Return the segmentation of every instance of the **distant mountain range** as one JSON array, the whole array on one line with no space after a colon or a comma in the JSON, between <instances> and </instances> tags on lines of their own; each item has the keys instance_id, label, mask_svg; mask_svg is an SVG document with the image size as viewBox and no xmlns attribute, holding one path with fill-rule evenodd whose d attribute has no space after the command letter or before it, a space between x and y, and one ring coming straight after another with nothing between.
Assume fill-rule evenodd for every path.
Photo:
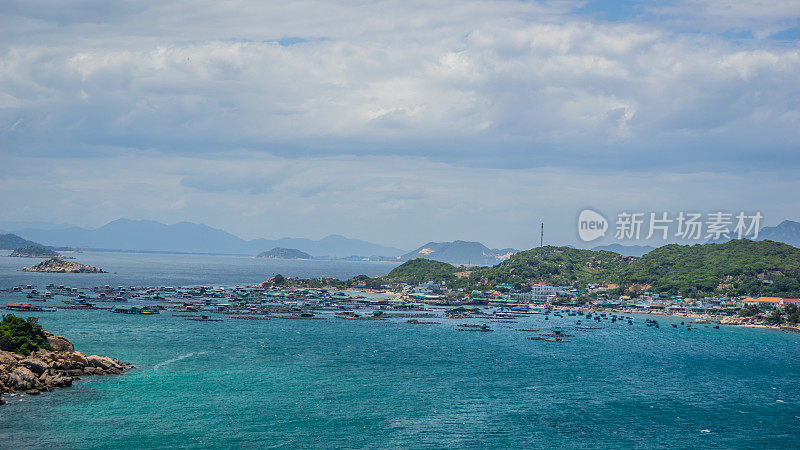
<instances>
[{"instance_id":1,"label":"distant mountain range","mask_svg":"<svg viewBox=\"0 0 800 450\"><path fill-rule=\"evenodd\" d=\"M758 240L769 240L786 243L795 247L800 248L800 223L794 221L786 220L774 227L766 227L762 228L758 236Z\"/></svg>"},{"instance_id":2,"label":"distant mountain range","mask_svg":"<svg viewBox=\"0 0 800 450\"><path fill-rule=\"evenodd\" d=\"M148 220L132 220L122 218L98 228L69 227L65 228L30 228L13 231L16 235L51 246L70 246L79 248L136 251L151 251L255 255L267 249L277 247L297 249L317 257L345 257L353 255L376 255L397 256L405 253L401 249L375 244L357 239L352 239L337 235L331 235L319 240L300 238L285 238L274 240L263 239L245 240L227 232L200 224L185 222L170 225ZM13 248L36 244L26 240Z\"/></svg>"},{"instance_id":3,"label":"distant mountain range","mask_svg":"<svg viewBox=\"0 0 800 450\"><path fill-rule=\"evenodd\" d=\"M40 244L22 238L14 234L0 234L0 249L7 250L14 250L18 248L33 246L40 246Z\"/></svg>"},{"instance_id":4,"label":"distant mountain range","mask_svg":"<svg viewBox=\"0 0 800 450\"><path fill-rule=\"evenodd\" d=\"M479 242L460 241L442 242L430 242L410 252L393 247L381 245L337 235L331 235L319 240L302 238L262 239L246 240L222 230L195 223L185 222L170 225L148 220L132 220L122 218L98 228L87 228L41 223L36 223L37 227L25 228L17 230L5 229L14 233L0 235L0 249L14 249L34 245L41 245L56 250L66 247L109 250L256 255L268 249L277 248L296 249L317 258L386 261L406 261L417 258L425 258L455 264L494 265L518 251L512 248L491 249ZM800 248L800 223L787 220L777 226L761 228L758 240L771 240L785 243ZM616 243L595 247L591 250L606 250L628 256L643 256L657 247L646 245L626 245ZM3 226L10 226L13 222L3 222Z\"/></svg>"},{"instance_id":5,"label":"distant mountain range","mask_svg":"<svg viewBox=\"0 0 800 450\"><path fill-rule=\"evenodd\" d=\"M430 242L422 246L411 252L402 255L399 260L406 261L417 258L422 258L445 262L452 264L493 265L506 259L518 251L512 248L500 249L490 249L479 242L473 242L457 240L450 242Z\"/></svg>"}]
</instances>

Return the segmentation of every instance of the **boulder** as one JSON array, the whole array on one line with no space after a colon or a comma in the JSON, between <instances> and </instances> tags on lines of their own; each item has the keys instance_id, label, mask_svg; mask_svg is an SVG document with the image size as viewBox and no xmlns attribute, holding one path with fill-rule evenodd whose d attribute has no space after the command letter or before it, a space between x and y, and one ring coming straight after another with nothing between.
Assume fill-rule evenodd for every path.
<instances>
[{"instance_id":1,"label":"boulder","mask_svg":"<svg viewBox=\"0 0 800 450\"><path fill-rule=\"evenodd\" d=\"M114 368L121 369L122 367L118 364L114 362L111 358L95 355L91 355L86 357L87 363L91 366L100 369L104 370L108 370Z\"/></svg>"},{"instance_id":2,"label":"boulder","mask_svg":"<svg viewBox=\"0 0 800 450\"><path fill-rule=\"evenodd\" d=\"M31 395L35 395L45 391L51 391L57 388L71 386L75 380L80 380L79 376L88 375L122 374L125 370L133 366L112 358L95 355L87 356L83 353L74 351L74 345L65 338L46 333L49 345L53 347L54 351L40 349L26 357L6 351L0 351L0 394L7 393L26 392ZM4 403L0 397L0 404Z\"/></svg>"},{"instance_id":3,"label":"boulder","mask_svg":"<svg viewBox=\"0 0 800 450\"><path fill-rule=\"evenodd\" d=\"M50 365L38 358L27 358L19 362L21 365L27 368L38 376L41 375L49 369L50 369Z\"/></svg>"},{"instance_id":4,"label":"boulder","mask_svg":"<svg viewBox=\"0 0 800 450\"><path fill-rule=\"evenodd\" d=\"M49 361L54 357L55 353L46 349L41 348L36 351L36 352L29 356L33 357L37 357L45 361Z\"/></svg>"},{"instance_id":5,"label":"boulder","mask_svg":"<svg viewBox=\"0 0 800 450\"><path fill-rule=\"evenodd\" d=\"M72 385L72 378L59 375L56 375L48 380L48 385L54 387L67 387Z\"/></svg>"},{"instance_id":6,"label":"boulder","mask_svg":"<svg viewBox=\"0 0 800 450\"><path fill-rule=\"evenodd\" d=\"M74 352L74 345L70 341L65 338L61 336L56 336L50 333L46 333L48 342L54 351L63 352Z\"/></svg>"},{"instance_id":7,"label":"boulder","mask_svg":"<svg viewBox=\"0 0 800 450\"><path fill-rule=\"evenodd\" d=\"M14 369L8 376L8 384L10 388L19 391L34 389L37 385L37 378L32 371L25 367L19 366Z\"/></svg>"},{"instance_id":8,"label":"boulder","mask_svg":"<svg viewBox=\"0 0 800 450\"><path fill-rule=\"evenodd\" d=\"M15 364L20 358L20 356L14 353L5 351L0 351L0 364Z\"/></svg>"},{"instance_id":9,"label":"boulder","mask_svg":"<svg viewBox=\"0 0 800 450\"><path fill-rule=\"evenodd\" d=\"M88 361L87 360L86 355L80 352L73 352L70 356L70 360L84 366L88 365Z\"/></svg>"}]
</instances>

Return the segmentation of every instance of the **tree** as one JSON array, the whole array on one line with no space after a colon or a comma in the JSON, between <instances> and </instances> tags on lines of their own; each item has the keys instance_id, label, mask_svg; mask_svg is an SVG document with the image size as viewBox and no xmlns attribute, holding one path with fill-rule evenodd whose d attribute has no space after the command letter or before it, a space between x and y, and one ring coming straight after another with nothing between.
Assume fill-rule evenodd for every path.
<instances>
[{"instance_id":1,"label":"tree","mask_svg":"<svg viewBox=\"0 0 800 450\"><path fill-rule=\"evenodd\" d=\"M765 322L770 324L777 325L783 323L783 311L779 308L773 308L770 312L765 318Z\"/></svg>"},{"instance_id":2,"label":"tree","mask_svg":"<svg viewBox=\"0 0 800 450\"><path fill-rule=\"evenodd\" d=\"M795 324L800 323L800 306L793 304L789 304L784 307L784 312L786 315L786 321L790 323Z\"/></svg>"},{"instance_id":3,"label":"tree","mask_svg":"<svg viewBox=\"0 0 800 450\"><path fill-rule=\"evenodd\" d=\"M38 319L34 317L24 319L17 317L12 314L2 316L4 317L0 323L0 350L26 355L36 351L41 348L52 350L52 349L42 328L38 323Z\"/></svg>"},{"instance_id":4,"label":"tree","mask_svg":"<svg viewBox=\"0 0 800 450\"><path fill-rule=\"evenodd\" d=\"M284 276L280 274L277 274L273 279L273 284L276 285L284 285L286 282L286 280Z\"/></svg>"},{"instance_id":5,"label":"tree","mask_svg":"<svg viewBox=\"0 0 800 450\"><path fill-rule=\"evenodd\" d=\"M739 311L739 315L743 317L752 317L758 315L761 311L760 307L756 304L750 304L745 306Z\"/></svg>"}]
</instances>

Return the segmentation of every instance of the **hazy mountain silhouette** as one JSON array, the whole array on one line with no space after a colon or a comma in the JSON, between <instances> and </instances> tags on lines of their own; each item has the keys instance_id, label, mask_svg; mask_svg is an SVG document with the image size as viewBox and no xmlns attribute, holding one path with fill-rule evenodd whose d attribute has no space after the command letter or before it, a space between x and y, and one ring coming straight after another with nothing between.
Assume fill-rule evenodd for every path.
<instances>
[{"instance_id":1,"label":"hazy mountain silhouette","mask_svg":"<svg viewBox=\"0 0 800 450\"><path fill-rule=\"evenodd\" d=\"M254 255L275 247L294 248L316 256L344 257L356 254L394 256L402 254L403 250L337 235L331 235L319 240L300 238L285 238L274 240L265 239L245 240L223 230L212 228L202 224L184 222L168 225L149 220L134 220L121 218L113 221L99 228L88 228L74 227L54 229L30 228L16 231L15 234L50 246L69 246L82 248L121 250L201 253L218 253Z\"/></svg>"},{"instance_id":2,"label":"hazy mountain silhouette","mask_svg":"<svg viewBox=\"0 0 800 450\"><path fill-rule=\"evenodd\" d=\"M455 264L493 265L505 259L512 254L518 251L510 248L504 249L490 249L479 242L473 242L457 240L450 242L430 242L412 251L401 256L401 260L405 261L416 258L423 258Z\"/></svg>"}]
</instances>

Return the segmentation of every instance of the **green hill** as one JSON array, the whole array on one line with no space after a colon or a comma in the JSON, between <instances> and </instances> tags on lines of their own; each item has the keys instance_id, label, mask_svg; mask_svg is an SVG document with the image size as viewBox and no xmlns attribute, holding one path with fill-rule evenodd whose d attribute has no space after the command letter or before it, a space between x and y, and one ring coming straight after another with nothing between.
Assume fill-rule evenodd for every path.
<instances>
[{"instance_id":1,"label":"green hill","mask_svg":"<svg viewBox=\"0 0 800 450\"><path fill-rule=\"evenodd\" d=\"M438 282L445 281L451 282L457 278L454 274L457 270L456 266L443 262L420 258L416 258L402 264L391 271L386 277L388 281L397 283L416 284L429 281L434 281Z\"/></svg>"},{"instance_id":2,"label":"green hill","mask_svg":"<svg viewBox=\"0 0 800 450\"><path fill-rule=\"evenodd\" d=\"M489 284L508 283L512 284L523 283L544 283L554 285L569 285L584 286L588 283L604 283L617 282L620 273L634 258L607 251L596 251L577 249L566 247L547 246L517 253L504 262L484 270L481 274Z\"/></svg>"},{"instance_id":3,"label":"green hill","mask_svg":"<svg viewBox=\"0 0 800 450\"><path fill-rule=\"evenodd\" d=\"M468 288L509 283L520 287L538 283L584 287L589 283L614 284L619 286L619 292L652 292L689 295L767 295L789 297L800 297L800 249L779 242L765 241L734 240L723 244L700 244L691 246L669 245L658 248L640 258L630 257L607 251L595 251L551 246L520 252L495 266L474 268L457 267L446 263L418 258L398 266L385 277L387 282L414 284L427 281L447 281L450 286ZM466 276L458 277L456 272Z\"/></svg>"},{"instance_id":4,"label":"green hill","mask_svg":"<svg viewBox=\"0 0 800 450\"><path fill-rule=\"evenodd\" d=\"M797 296L800 291L800 250L787 244L771 241L734 240L723 244L700 244L691 246L669 245L658 248L635 260L622 272L620 278L625 285L640 284L652 286L648 290L678 294L776 295L781 296Z\"/></svg>"}]
</instances>

